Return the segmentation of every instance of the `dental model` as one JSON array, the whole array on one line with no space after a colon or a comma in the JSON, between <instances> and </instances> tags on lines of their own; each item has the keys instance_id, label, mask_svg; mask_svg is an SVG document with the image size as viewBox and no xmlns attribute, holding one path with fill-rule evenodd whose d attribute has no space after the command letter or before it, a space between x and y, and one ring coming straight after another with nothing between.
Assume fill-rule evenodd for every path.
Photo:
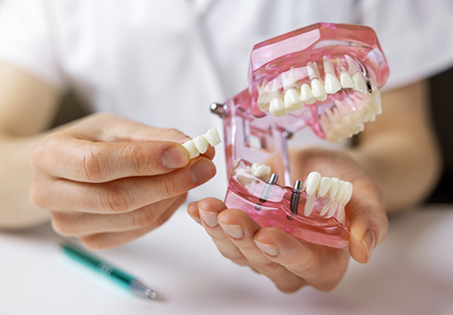
<instances>
[{"instance_id":1,"label":"dental model","mask_svg":"<svg viewBox=\"0 0 453 315\"><path fill-rule=\"evenodd\" d=\"M368 27L356 25L318 23L265 41L254 46L250 56L249 85L247 89L227 100L224 104L216 103L211 104L211 111L223 119L226 157L229 185L225 200L227 207L242 209L262 227L276 227L297 238L318 244L339 248L347 246L349 238L349 224L347 212L347 205L353 194L352 183L335 178L323 177L314 169L306 179L291 180L286 140L305 127L309 127L317 136L330 142L338 142L364 131L366 122L373 122L382 111L379 89L385 84L389 75L389 68L374 31ZM194 139L194 146L204 149L206 145L203 141ZM272 169L262 164L257 161L272 161Z\"/></svg>"},{"instance_id":2,"label":"dental model","mask_svg":"<svg viewBox=\"0 0 453 315\"><path fill-rule=\"evenodd\" d=\"M213 147L221 143L221 140L218 131L215 129L209 129L206 134L197 137L184 143L183 145L189 154L190 159L197 157L201 154L204 154L207 150L209 145L213 146Z\"/></svg>"}]
</instances>

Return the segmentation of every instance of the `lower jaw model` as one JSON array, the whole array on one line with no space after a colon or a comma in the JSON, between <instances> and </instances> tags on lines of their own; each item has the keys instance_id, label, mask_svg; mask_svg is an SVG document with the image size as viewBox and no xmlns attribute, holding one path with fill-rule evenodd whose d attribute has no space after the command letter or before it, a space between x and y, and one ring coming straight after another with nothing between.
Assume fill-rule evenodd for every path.
<instances>
[{"instance_id":1,"label":"lower jaw model","mask_svg":"<svg viewBox=\"0 0 453 315\"><path fill-rule=\"evenodd\" d=\"M293 134L308 126L317 136L330 142L337 142L363 131L365 122L373 121L381 112L381 102L379 90L385 83L389 75L388 65L374 31L368 27L356 25L318 23L268 40L254 46L250 56L249 87L223 104L211 103L211 111L223 118L226 159L229 181L225 202L228 207L242 209L262 227L276 227L299 239L322 245L339 248L347 246L349 237L349 225L347 205L353 193L352 184L337 178L322 177L315 169L304 178L298 178L293 182L290 175L287 141Z\"/></svg>"}]
</instances>

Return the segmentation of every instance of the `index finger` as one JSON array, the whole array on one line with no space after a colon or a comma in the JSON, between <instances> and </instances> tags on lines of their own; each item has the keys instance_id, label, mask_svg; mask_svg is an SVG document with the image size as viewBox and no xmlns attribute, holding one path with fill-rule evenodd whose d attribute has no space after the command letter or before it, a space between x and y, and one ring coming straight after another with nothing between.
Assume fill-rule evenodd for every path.
<instances>
[{"instance_id":1,"label":"index finger","mask_svg":"<svg viewBox=\"0 0 453 315\"><path fill-rule=\"evenodd\" d=\"M82 182L106 182L125 177L146 176L165 174L177 169L186 167L189 162L189 154L183 146L177 143L168 141L109 142L95 142L70 138L62 134L54 134L43 139L34 149L32 155L32 162L38 169L42 169L52 176Z\"/></svg>"}]
</instances>

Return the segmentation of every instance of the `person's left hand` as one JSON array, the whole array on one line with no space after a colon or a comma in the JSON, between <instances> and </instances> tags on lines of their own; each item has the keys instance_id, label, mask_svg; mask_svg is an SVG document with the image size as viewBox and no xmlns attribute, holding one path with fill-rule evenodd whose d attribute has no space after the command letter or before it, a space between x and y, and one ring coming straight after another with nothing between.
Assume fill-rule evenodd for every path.
<instances>
[{"instance_id":1,"label":"person's left hand","mask_svg":"<svg viewBox=\"0 0 453 315\"><path fill-rule=\"evenodd\" d=\"M188 213L196 221L203 226L212 239L223 256L242 266L248 266L272 280L282 292L293 292L306 285L311 285L318 289L326 291L334 288L344 275L349 259L349 254L360 263L368 262L376 245L384 239L387 231L388 223L381 194L378 188L354 160L344 153L319 149L309 149L299 151L292 155L292 160L297 162L292 178L301 178L308 175L311 171L318 171L324 176L335 177L352 182L354 190L352 197L346 208L346 216L350 223L349 252L348 247L341 249L332 248L298 240L276 228L262 228L244 212L239 209L228 209L219 199L209 198L188 205Z\"/></svg>"}]
</instances>

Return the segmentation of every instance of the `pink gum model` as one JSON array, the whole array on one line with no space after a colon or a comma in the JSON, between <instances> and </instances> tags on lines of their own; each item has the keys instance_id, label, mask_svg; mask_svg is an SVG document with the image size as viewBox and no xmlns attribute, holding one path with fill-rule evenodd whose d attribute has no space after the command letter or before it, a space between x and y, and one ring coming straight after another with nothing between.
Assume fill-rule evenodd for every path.
<instances>
[{"instance_id":1,"label":"pink gum model","mask_svg":"<svg viewBox=\"0 0 453 315\"><path fill-rule=\"evenodd\" d=\"M340 248L347 246L349 237L349 224L346 205L352 195L352 184L335 179L323 178L316 172L309 173L307 179L296 179L294 186L290 177L289 163L286 140L308 125L318 137L331 142L337 142L363 131L364 123L374 120L376 115L381 114L381 103L379 90L385 83L389 75L388 65L374 31L368 27L356 25L318 23L268 40L255 45L251 53L249 72L249 87L223 104L213 103L210 110L223 118L226 157L229 185L225 201L227 207L242 209L263 227L276 227L299 239L323 245ZM272 176L264 171L257 163L272 164Z\"/></svg>"}]
</instances>

